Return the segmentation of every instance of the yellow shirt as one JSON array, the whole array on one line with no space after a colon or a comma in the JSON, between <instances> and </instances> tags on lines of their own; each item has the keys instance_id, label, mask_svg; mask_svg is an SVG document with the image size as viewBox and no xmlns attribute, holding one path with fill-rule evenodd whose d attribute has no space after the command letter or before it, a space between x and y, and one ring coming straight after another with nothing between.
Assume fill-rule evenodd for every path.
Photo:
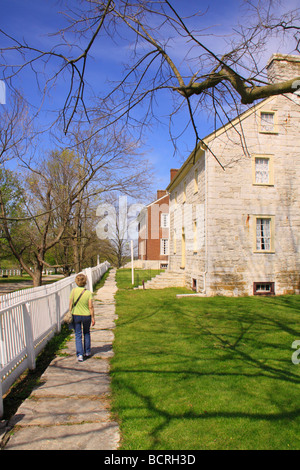
<instances>
[{"instance_id":1,"label":"yellow shirt","mask_svg":"<svg viewBox=\"0 0 300 470\"><path fill-rule=\"evenodd\" d=\"M76 306L73 309L73 315L77 315L90 316L91 314L89 308L89 300L92 299L92 293L88 290L86 290L82 295ZM70 295L70 299L73 299L73 303L75 303L78 298L83 290L85 288L81 287L76 287L71 291Z\"/></svg>"}]
</instances>

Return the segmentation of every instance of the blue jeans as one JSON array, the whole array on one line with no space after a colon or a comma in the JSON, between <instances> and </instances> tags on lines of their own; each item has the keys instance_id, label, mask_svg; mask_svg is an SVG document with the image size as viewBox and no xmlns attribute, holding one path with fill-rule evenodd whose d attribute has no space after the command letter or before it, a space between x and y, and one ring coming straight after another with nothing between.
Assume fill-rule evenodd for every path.
<instances>
[{"instance_id":1,"label":"blue jeans","mask_svg":"<svg viewBox=\"0 0 300 470\"><path fill-rule=\"evenodd\" d=\"M76 352L77 356L90 355L91 353L91 341L90 334L91 316L73 315L73 325L75 332L75 338ZM83 332L83 338L84 340L82 345L82 330Z\"/></svg>"}]
</instances>

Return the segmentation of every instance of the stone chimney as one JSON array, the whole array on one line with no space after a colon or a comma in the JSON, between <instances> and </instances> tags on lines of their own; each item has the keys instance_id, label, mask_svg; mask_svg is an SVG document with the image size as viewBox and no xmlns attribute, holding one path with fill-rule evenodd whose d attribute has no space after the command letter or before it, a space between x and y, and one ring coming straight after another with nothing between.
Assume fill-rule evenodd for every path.
<instances>
[{"instance_id":1,"label":"stone chimney","mask_svg":"<svg viewBox=\"0 0 300 470\"><path fill-rule=\"evenodd\" d=\"M268 79L270 83L276 83L281 82L295 78L295 79L300 77L300 55L273 54L270 59L267 65L267 69Z\"/></svg>"}]
</instances>

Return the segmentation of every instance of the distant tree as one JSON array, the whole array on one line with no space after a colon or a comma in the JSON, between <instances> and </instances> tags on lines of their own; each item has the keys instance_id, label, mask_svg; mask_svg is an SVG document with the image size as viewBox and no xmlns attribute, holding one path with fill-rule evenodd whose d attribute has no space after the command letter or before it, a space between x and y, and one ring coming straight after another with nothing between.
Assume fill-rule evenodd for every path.
<instances>
[{"instance_id":1,"label":"distant tree","mask_svg":"<svg viewBox=\"0 0 300 470\"><path fill-rule=\"evenodd\" d=\"M65 149L54 151L34 161L18 157L23 165L22 181L18 179L18 187L22 188L23 215L11 213L10 202L4 189L0 188L0 218L3 232L9 248L22 267L32 278L35 286L41 285L43 270L50 265L46 258L54 253L68 275L73 269L79 272L86 258L84 254L89 252L90 260L93 255L87 247L95 237L95 217L97 204L106 192L119 191L125 193L136 194L150 184L147 170L147 162L136 153L136 145L118 133L107 133L102 137L97 133L93 136L77 130L72 137L73 150ZM14 226L22 226L23 247L18 244L20 230L12 230Z\"/></svg>"},{"instance_id":2,"label":"distant tree","mask_svg":"<svg viewBox=\"0 0 300 470\"><path fill-rule=\"evenodd\" d=\"M27 247L27 243L23 236L24 222L18 223L13 219L21 218L25 215L25 211L22 188L18 179L12 171L3 169L0 168L0 195L2 203L6 209L6 214L12 219L7 223L10 233L14 236L15 243L21 253L25 251ZM16 265L18 261L15 257L10 248L8 239L7 238L5 228L3 224L3 220L0 219L0 264L7 261L12 266Z\"/></svg>"},{"instance_id":3,"label":"distant tree","mask_svg":"<svg viewBox=\"0 0 300 470\"><path fill-rule=\"evenodd\" d=\"M131 241L133 241L135 246L138 238L138 226L137 217L144 206L142 203L130 203L130 199L126 197L118 197L118 195L109 195L104 204L100 204L97 213L100 219L96 228L99 239L108 242L104 248L104 252L108 260L119 268L125 264L130 258L131 254Z\"/></svg>"},{"instance_id":4,"label":"distant tree","mask_svg":"<svg viewBox=\"0 0 300 470\"><path fill-rule=\"evenodd\" d=\"M72 175L68 176L68 181L64 181L65 186L60 185L59 179L60 171L66 175L66 168L72 160L63 153L62 155L55 154L45 163L28 174L22 181L23 212L26 216L17 220L9 214L8 205L4 191L0 191L0 204L2 225L6 240L13 254L25 271L32 277L34 287L42 284L42 273L45 266L45 256L48 251L59 242L64 232L74 200L77 194L76 182L72 181ZM17 226L22 223L23 248L16 241L16 233L12 228L12 223ZM56 168L53 162L58 163ZM17 234L21 233L18 227ZM19 187L21 183L19 178Z\"/></svg>"},{"instance_id":5,"label":"distant tree","mask_svg":"<svg viewBox=\"0 0 300 470\"><path fill-rule=\"evenodd\" d=\"M0 105L0 164L2 167L5 163L25 154L32 135L32 120L28 111L28 107L19 92L16 92L11 95L7 101L6 105Z\"/></svg>"}]
</instances>

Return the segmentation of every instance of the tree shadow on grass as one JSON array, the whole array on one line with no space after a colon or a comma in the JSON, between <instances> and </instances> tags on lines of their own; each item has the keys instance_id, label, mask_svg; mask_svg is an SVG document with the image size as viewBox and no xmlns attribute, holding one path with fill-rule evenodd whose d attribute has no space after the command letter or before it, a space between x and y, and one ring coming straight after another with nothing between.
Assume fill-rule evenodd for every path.
<instances>
[{"instance_id":1,"label":"tree shadow on grass","mask_svg":"<svg viewBox=\"0 0 300 470\"><path fill-rule=\"evenodd\" d=\"M211 321L198 313L195 320L195 314L185 310L183 305L177 305L176 318L169 324L162 325L164 331L157 334L157 344L152 343L149 349L144 349L146 356L141 362L137 361L130 367L118 368L117 362L113 368L113 386L131 397L130 404L119 410L120 416L126 423L137 420L142 424L143 416L147 416L148 424L153 417L153 426L149 433L152 449L162 449L162 433L182 420L188 423L199 419L199 424L210 421L212 427L215 419L222 420L232 421L233 427L240 426L239 421L246 420L253 432L264 433L259 422L263 421L271 426L272 431L282 423L282 434L288 422L297 422L300 416L300 409L295 398L300 384L299 370L291 362L290 344L286 345L282 332L287 333L287 338L296 334L297 329L288 321L260 313L254 315L228 318L224 324L216 317ZM207 410L198 413L192 409L181 411L179 405L175 411L169 411L173 408L167 404L162 405L158 398L149 385L149 393L140 383L144 381L149 384L152 379L160 384L167 384L170 391L173 380L175 388L180 380L183 388L188 381L195 388L204 382L211 383L211 391L216 397L215 410L212 406ZM224 385L225 389L239 386L239 377L243 384L240 391L233 389L235 400L240 394L241 404L238 400L231 406L224 406L222 400L218 403L216 385ZM191 340L195 349L186 350L177 355L172 350L172 342L177 342L176 331L181 334L187 345ZM160 308L148 309L144 313L144 320L154 317L160 312ZM133 326L141 317L137 315L131 318L126 324ZM245 396L245 390L249 391L249 404ZM139 349L130 352L133 358ZM143 335L144 344L147 344L147 336ZM266 412L261 411L265 400ZM184 330L183 326L182 317L186 318ZM199 392L199 401L203 400ZM205 393L210 393L209 386ZM262 389L267 386L267 393ZM251 447L251 442L244 445ZM168 357L167 350L172 351ZM126 442L130 440L129 431L128 436ZM199 348L194 346L199 342ZM261 445L267 445L265 440ZM222 387L218 393L222 394Z\"/></svg>"}]
</instances>

